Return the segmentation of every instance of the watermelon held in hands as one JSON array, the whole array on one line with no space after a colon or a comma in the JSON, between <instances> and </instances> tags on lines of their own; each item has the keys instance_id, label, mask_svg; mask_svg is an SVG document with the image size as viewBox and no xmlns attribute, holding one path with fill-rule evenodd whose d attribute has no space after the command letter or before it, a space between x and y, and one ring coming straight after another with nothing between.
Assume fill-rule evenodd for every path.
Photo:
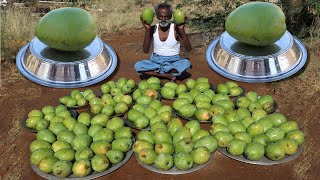
<instances>
[{"instance_id":1,"label":"watermelon held in hands","mask_svg":"<svg viewBox=\"0 0 320 180\"><path fill-rule=\"evenodd\" d=\"M174 12L173 16L175 24L179 25L184 23L185 21L185 13L180 9L176 9Z\"/></svg>"},{"instance_id":2,"label":"watermelon held in hands","mask_svg":"<svg viewBox=\"0 0 320 180\"><path fill-rule=\"evenodd\" d=\"M36 26L35 34L40 41L50 47L58 50L71 52L78 51L84 48L90 44L94 40L96 36L96 23L90 13L84 9L72 7L66 7L53 10L48 13L39 20Z\"/></svg>"},{"instance_id":3,"label":"watermelon held in hands","mask_svg":"<svg viewBox=\"0 0 320 180\"><path fill-rule=\"evenodd\" d=\"M151 25L153 21L154 15L154 13L152 9L150 8L145 8L143 11L141 17L142 15L142 19L147 23L145 24Z\"/></svg>"},{"instance_id":4,"label":"watermelon held in hands","mask_svg":"<svg viewBox=\"0 0 320 180\"><path fill-rule=\"evenodd\" d=\"M256 46L264 46L272 44L281 38L286 31L285 15L280 7L272 3L264 2L251 2L240 6L230 13L227 18L225 24L226 31L234 38L243 43Z\"/></svg>"}]
</instances>

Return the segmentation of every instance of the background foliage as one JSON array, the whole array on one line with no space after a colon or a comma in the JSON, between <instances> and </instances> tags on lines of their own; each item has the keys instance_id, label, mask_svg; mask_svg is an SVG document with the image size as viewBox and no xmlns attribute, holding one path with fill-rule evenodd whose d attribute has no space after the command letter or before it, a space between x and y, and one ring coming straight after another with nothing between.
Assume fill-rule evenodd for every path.
<instances>
[{"instance_id":1,"label":"background foliage","mask_svg":"<svg viewBox=\"0 0 320 180\"><path fill-rule=\"evenodd\" d=\"M123 0L119 1L109 0L66 0L62 4L60 0L55 3L40 3L36 0L23 1L17 0L11 0L7 6L1 9L1 59L2 63L11 63L15 61L15 57L19 49L34 37L34 28L39 18L51 10L57 8L65 6L74 6L83 8L89 11L96 19L98 23L98 36L102 37L106 37L114 33L123 33L128 30L142 28L139 18L142 9L146 7L152 7L160 1L154 0ZM186 12L187 16L187 28L188 33L204 33L208 34L212 37L220 35L224 30L224 25L225 19L229 13L237 7L245 3L250 2L250 0L172 0L171 2L175 8L180 8ZM292 34L302 39L312 38L319 42L320 36L320 0L266 0L280 6L286 14L287 28Z\"/></svg>"}]
</instances>

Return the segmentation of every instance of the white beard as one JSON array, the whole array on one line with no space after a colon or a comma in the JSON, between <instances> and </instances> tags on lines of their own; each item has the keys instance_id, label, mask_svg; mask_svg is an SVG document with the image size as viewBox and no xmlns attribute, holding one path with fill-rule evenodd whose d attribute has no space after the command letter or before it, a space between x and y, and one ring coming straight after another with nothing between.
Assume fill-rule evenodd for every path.
<instances>
[{"instance_id":1,"label":"white beard","mask_svg":"<svg viewBox=\"0 0 320 180\"><path fill-rule=\"evenodd\" d=\"M159 26L162 27L166 27L170 24L170 20L162 20L159 22Z\"/></svg>"}]
</instances>

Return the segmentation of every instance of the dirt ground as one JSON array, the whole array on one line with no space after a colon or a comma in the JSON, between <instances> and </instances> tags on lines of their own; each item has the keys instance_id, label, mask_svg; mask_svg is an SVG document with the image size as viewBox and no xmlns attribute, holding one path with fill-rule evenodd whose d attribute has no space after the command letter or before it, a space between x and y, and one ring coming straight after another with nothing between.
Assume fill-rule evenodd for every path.
<instances>
[{"instance_id":1,"label":"dirt ground","mask_svg":"<svg viewBox=\"0 0 320 180\"><path fill-rule=\"evenodd\" d=\"M262 94L271 94L275 99L278 104L280 112L284 114L289 118L295 119L306 134L306 140L303 153L300 157L292 161L278 165L266 166L248 164L233 160L216 151L214 154L214 158L209 165L202 169L193 173L181 175L167 175L157 174L146 169L139 165L134 156L123 166L119 169L99 179L164 179L210 179L215 178L228 179L316 179L320 174L319 167L320 169L320 148L318 139L319 135L320 101L318 87L314 88L302 87L305 83L297 76L293 76L289 78L276 83L263 83L257 84L237 82L248 91L252 90ZM31 109L39 109L46 105L58 105L58 98L69 93L72 89L58 89L41 86L30 81L21 75L18 71L15 66L8 66L2 66L1 76L0 97L0 151L0 179L43 179L32 170L29 161L30 154L29 149L29 145L35 138L35 134L28 132L21 127L21 121ZM112 80L116 80L122 77L131 78L138 81L139 77L133 69L133 65L137 60L149 58L149 54L142 53L142 40L143 36L142 29L128 34L124 34L102 37L102 39L113 47L118 56L118 66L115 72L106 79L99 83L82 89L90 88L97 91L103 83ZM229 80L221 76L212 70L207 64L205 57L206 50L205 39L200 35L194 35L191 40L194 43L192 52L188 53L182 52L183 56L189 57L194 67L188 71L192 75L191 78L195 78L204 76L209 78L212 84L224 83ZM313 79L315 83L319 84L320 79ZM315 57L320 57L319 50ZM209 128L209 125L203 125L204 128ZM303 73L307 67L299 73ZM308 62L307 66L313 63ZM172 102L164 102L169 104Z\"/></svg>"}]
</instances>

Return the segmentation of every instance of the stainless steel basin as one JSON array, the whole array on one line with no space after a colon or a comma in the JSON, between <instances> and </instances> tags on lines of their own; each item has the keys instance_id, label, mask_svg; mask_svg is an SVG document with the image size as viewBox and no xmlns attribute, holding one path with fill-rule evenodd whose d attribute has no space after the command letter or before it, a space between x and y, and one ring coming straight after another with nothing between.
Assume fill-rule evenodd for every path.
<instances>
[{"instance_id":1,"label":"stainless steel basin","mask_svg":"<svg viewBox=\"0 0 320 180\"><path fill-rule=\"evenodd\" d=\"M207 49L206 56L207 62L212 69L223 76L238 81L258 83L261 82L267 82L276 81L291 76L302 68L306 62L307 58L307 52L305 47L298 39L294 37L287 31L278 41L271 45L262 47L252 46L241 43L232 37L226 32L225 32L211 43Z\"/></svg>"},{"instance_id":2,"label":"stainless steel basin","mask_svg":"<svg viewBox=\"0 0 320 180\"><path fill-rule=\"evenodd\" d=\"M44 44L35 36L30 42L20 49L17 55L16 60L17 67L24 76L34 82L45 86L59 88L77 88L91 85L101 81L111 75L117 65L117 56L113 49L107 44L103 42L100 38L96 37L93 42L81 51L73 52L66 52L57 50L50 48Z\"/></svg>"}]
</instances>

